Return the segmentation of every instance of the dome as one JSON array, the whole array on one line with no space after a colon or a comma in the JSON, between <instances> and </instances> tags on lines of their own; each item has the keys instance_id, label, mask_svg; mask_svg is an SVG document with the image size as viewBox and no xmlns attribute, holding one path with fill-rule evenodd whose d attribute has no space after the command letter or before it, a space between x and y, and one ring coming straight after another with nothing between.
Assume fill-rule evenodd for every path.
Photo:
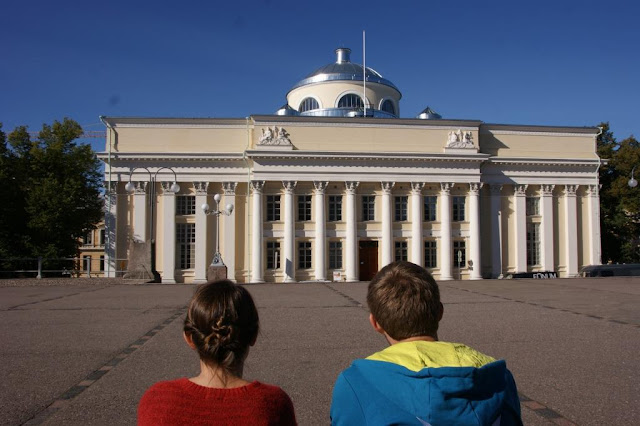
<instances>
[{"instance_id":1,"label":"dome","mask_svg":"<svg viewBox=\"0 0 640 426\"><path fill-rule=\"evenodd\" d=\"M442 119L442 116L433 110L429 107L427 107L415 118L431 120L436 119Z\"/></svg>"},{"instance_id":2,"label":"dome","mask_svg":"<svg viewBox=\"0 0 640 426\"><path fill-rule=\"evenodd\" d=\"M294 109L287 103L281 107L276 111L276 115L283 116L294 116L299 115L298 111Z\"/></svg>"},{"instance_id":3,"label":"dome","mask_svg":"<svg viewBox=\"0 0 640 426\"><path fill-rule=\"evenodd\" d=\"M297 83L291 90L307 85L329 81L363 81L363 65L350 62L350 56L351 50L347 48L338 48L336 51L336 62L324 66L316 70ZM371 68L367 67L365 73L367 82L383 84L392 88L399 92L398 88L390 81L382 77L382 75Z\"/></svg>"}]
</instances>

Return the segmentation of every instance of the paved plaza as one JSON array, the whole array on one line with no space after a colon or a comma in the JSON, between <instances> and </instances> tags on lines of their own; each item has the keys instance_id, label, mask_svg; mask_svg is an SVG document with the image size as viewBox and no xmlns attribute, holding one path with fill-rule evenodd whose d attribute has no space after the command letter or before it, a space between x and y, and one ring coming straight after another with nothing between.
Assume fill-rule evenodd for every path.
<instances>
[{"instance_id":1,"label":"paved plaza","mask_svg":"<svg viewBox=\"0 0 640 426\"><path fill-rule=\"evenodd\" d=\"M156 381L197 374L198 358L182 341L181 332L186 303L196 287L189 285L134 285L97 279L60 282L19 283L0 281L0 424L99 425L135 424L137 403L145 390ZM440 284L445 311L439 334L441 340L463 342L497 358L505 358L516 379L521 396L525 425L571 424L588 425L615 424L637 424L640 414L640 391L638 385L640 361L640 278L621 277L584 279L452 281ZM367 283L248 284L258 306L263 329L245 367L245 377L279 385L290 393L300 425L328 424L332 385L337 375L354 359L366 356L387 346L383 338L369 328L365 298Z\"/></svg>"}]
</instances>

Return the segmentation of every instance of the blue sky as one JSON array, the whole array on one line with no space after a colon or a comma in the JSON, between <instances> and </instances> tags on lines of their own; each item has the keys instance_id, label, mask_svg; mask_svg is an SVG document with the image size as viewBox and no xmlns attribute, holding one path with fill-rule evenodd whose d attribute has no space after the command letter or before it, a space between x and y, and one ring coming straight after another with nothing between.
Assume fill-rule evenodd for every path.
<instances>
[{"instance_id":1,"label":"blue sky","mask_svg":"<svg viewBox=\"0 0 640 426\"><path fill-rule=\"evenodd\" d=\"M87 130L104 130L97 116L204 117L244 117L254 114L271 114L284 104L287 91L308 73L335 60L334 49L341 46L352 48L352 61L362 63L362 30L367 32L367 64L397 85L403 95L400 106L401 117L414 117L428 105L448 119L478 119L488 123L589 126L608 120L617 138L640 137L639 102L640 94L640 6L631 1L449 1L343 2L277 1L111 1L107 2L24 0L5 2L0 19L0 117L5 133L24 123L34 132L55 119L73 118ZM103 140L92 140L95 150L104 149Z\"/></svg>"}]
</instances>

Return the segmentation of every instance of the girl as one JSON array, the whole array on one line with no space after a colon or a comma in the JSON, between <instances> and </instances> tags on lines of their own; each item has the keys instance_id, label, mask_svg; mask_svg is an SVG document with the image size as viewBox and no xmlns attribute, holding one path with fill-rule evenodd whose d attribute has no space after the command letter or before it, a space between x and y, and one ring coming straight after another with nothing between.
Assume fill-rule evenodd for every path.
<instances>
[{"instance_id":1,"label":"girl","mask_svg":"<svg viewBox=\"0 0 640 426\"><path fill-rule=\"evenodd\" d=\"M246 289L227 280L204 284L196 292L190 303L184 325L184 338L187 344L199 354L201 373L195 377L157 383L147 390L141 399L138 411L138 425L249 425L296 425L292 402L286 393L278 387L261 383L257 381L249 382L242 378L243 366L250 347L255 344L259 329L258 313L252 298Z\"/></svg>"}]
</instances>

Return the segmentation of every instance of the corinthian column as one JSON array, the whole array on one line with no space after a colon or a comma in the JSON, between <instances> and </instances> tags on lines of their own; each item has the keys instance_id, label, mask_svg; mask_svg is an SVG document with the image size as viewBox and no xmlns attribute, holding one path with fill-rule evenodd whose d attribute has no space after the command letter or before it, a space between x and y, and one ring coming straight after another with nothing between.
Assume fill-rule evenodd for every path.
<instances>
[{"instance_id":1,"label":"corinthian column","mask_svg":"<svg viewBox=\"0 0 640 426\"><path fill-rule=\"evenodd\" d=\"M295 258L295 232L294 209L294 190L297 183L296 181L282 181L285 190L284 201L284 249L285 275L284 282L291 282L295 281L295 266L294 262Z\"/></svg>"},{"instance_id":2,"label":"corinthian column","mask_svg":"<svg viewBox=\"0 0 640 426\"><path fill-rule=\"evenodd\" d=\"M133 198L134 207L133 230L133 240L137 242L145 242L148 238L148 234L147 203L147 193L146 195L147 182L134 182L135 187Z\"/></svg>"},{"instance_id":3,"label":"corinthian column","mask_svg":"<svg viewBox=\"0 0 640 426\"><path fill-rule=\"evenodd\" d=\"M470 183L470 231L470 242L471 246L470 255L473 264L470 276L472 280L482 279L481 268L481 252L480 229L479 204L479 192L483 185L483 183Z\"/></svg>"},{"instance_id":4,"label":"corinthian column","mask_svg":"<svg viewBox=\"0 0 640 426\"><path fill-rule=\"evenodd\" d=\"M491 238L492 244L491 248L492 260L492 278L498 278L502 273L502 248L501 205L501 197L502 185L496 184L491 184L490 188L491 198L490 221L491 219Z\"/></svg>"},{"instance_id":5,"label":"corinthian column","mask_svg":"<svg viewBox=\"0 0 640 426\"><path fill-rule=\"evenodd\" d=\"M350 282L359 281L359 273L357 265L357 260L358 256L357 249L357 243L358 239L357 234L356 211L356 190L360 182L345 182L346 196L346 263L346 281Z\"/></svg>"},{"instance_id":6,"label":"corinthian column","mask_svg":"<svg viewBox=\"0 0 640 426\"><path fill-rule=\"evenodd\" d=\"M589 185L587 193L587 199L589 215L588 219L589 225L589 264L593 265L597 265L601 264L601 247L600 243L601 239L600 224L599 185Z\"/></svg>"},{"instance_id":7,"label":"corinthian column","mask_svg":"<svg viewBox=\"0 0 640 426\"><path fill-rule=\"evenodd\" d=\"M454 185L453 183L441 183L440 202L440 230L441 234L440 255L441 260L440 275L440 280L452 280L452 244L451 221L451 202L450 191Z\"/></svg>"},{"instance_id":8,"label":"corinthian column","mask_svg":"<svg viewBox=\"0 0 640 426\"><path fill-rule=\"evenodd\" d=\"M422 200L422 190L425 184L422 182L411 182L411 198L412 202L411 215L411 233L412 237L411 250L411 262L424 267L423 245L422 238L422 232L423 214L422 209L423 205Z\"/></svg>"},{"instance_id":9,"label":"corinthian column","mask_svg":"<svg viewBox=\"0 0 640 426\"><path fill-rule=\"evenodd\" d=\"M542 219L540 237L542 261L542 267L544 271L555 271L554 262L555 253L554 250L554 234L553 201L553 192L555 185L549 184L541 185L540 207Z\"/></svg>"},{"instance_id":10,"label":"corinthian column","mask_svg":"<svg viewBox=\"0 0 640 426\"><path fill-rule=\"evenodd\" d=\"M195 227L196 231L195 238L195 270L194 283L205 283L207 280L207 267L208 263L207 254L207 240L209 236L208 221L208 216L200 211L200 207L204 204L208 204L207 199L208 182L194 182L196 211L195 220Z\"/></svg>"},{"instance_id":11,"label":"corinthian column","mask_svg":"<svg viewBox=\"0 0 640 426\"><path fill-rule=\"evenodd\" d=\"M253 202L252 211L252 239L251 282L264 282L263 267L263 255L262 251L263 227L262 193L265 181L251 181L252 200Z\"/></svg>"},{"instance_id":12,"label":"corinthian column","mask_svg":"<svg viewBox=\"0 0 640 426\"><path fill-rule=\"evenodd\" d=\"M565 216L566 256L566 277L576 277L578 274L578 253L577 236L578 232L577 225L577 207L576 192L579 185L565 185L564 198L565 196Z\"/></svg>"},{"instance_id":13,"label":"corinthian column","mask_svg":"<svg viewBox=\"0 0 640 426\"><path fill-rule=\"evenodd\" d=\"M527 272L527 247L526 224L526 190L528 185L517 184L515 188L514 198L515 210L515 255L516 259L515 270L516 273Z\"/></svg>"},{"instance_id":14,"label":"corinthian column","mask_svg":"<svg viewBox=\"0 0 640 426\"><path fill-rule=\"evenodd\" d=\"M393 261L393 233L391 215L391 192L395 182L381 182L382 192L382 263L381 268L385 266Z\"/></svg>"},{"instance_id":15,"label":"corinthian column","mask_svg":"<svg viewBox=\"0 0 640 426\"><path fill-rule=\"evenodd\" d=\"M175 222L176 210L176 196L171 187L174 182L162 182L163 198L163 234L162 271L162 283L176 283L175 276L176 240L176 226Z\"/></svg>"},{"instance_id":16,"label":"corinthian column","mask_svg":"<svg viewBox=\"0 0 640 426\"><path fill-rule=\"evenodd\" d=\"M236 281L235 276L236 267L235 254L236 248L235 227L236 217L233 213L230 215L222 215L224 232L223 237L223 258L227 268L227 275L228 279L234 282ZM222 182L224 197L223 201L225 206L221 208L226 209L226 205L236 205L235 196L235 191L237 186L237 182Z\"/></svg>"},{"instance_id":17,"label":"corinthian column","mask_svg":"<svg viewBox=\"0 0 640 426\"><path fill-rule=\"evenodd\" d=\"M326 281L326 229L325 206L325 191L329 182L315 181L313 182L315 189L315 223L315 276L317 281Z\"/></svg>"}]
</instances>

